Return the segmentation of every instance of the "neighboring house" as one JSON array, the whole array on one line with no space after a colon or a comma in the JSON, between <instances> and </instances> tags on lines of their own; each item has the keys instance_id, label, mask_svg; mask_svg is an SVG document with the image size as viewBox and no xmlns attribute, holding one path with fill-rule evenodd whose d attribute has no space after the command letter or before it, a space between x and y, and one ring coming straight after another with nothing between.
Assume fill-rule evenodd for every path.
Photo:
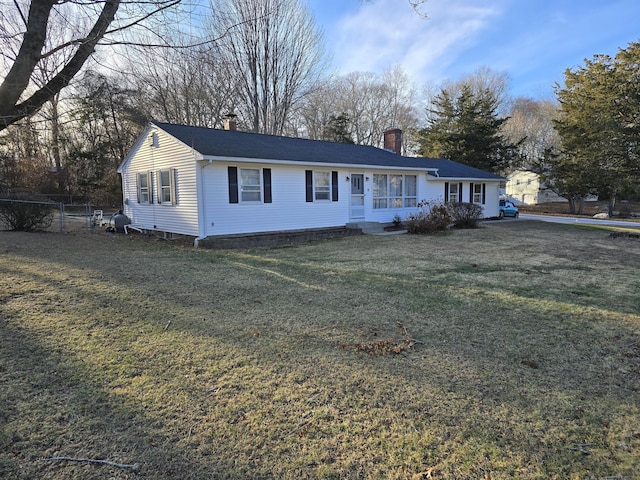
<instances>
[{"instance_id":1,"label":"neighboring house","mask_svg":"<svg viewBox=\"0 0 640 480\"><path fill-rule=\"evenodd\" d=\"M154 122L148 125L118 169L122 179L125 212L137 228L197 237L195 242L208 237L340 227L367 222L391 223L397 214L401 219L417 211L419 202L463 201L481 204L485 217L498 217L499 187L502 177L448 160L407 157L400 155L401 131L396 129L385 132L385 149L372 147L250 133L237 131L232 120L224 130Z\"/></svg>"},{"instance_id":2,"label":"neighboring house","mask_svg":"<svg viewBox=\"0 0 640 480\"><path fill-rule=\"evenodd\" d=\"M505 193L509 200L513 202L517 205L531 205L552 202L563 202L567 200L546 187L539 179L538 175L529 171L516 171L507 177Z\"/></svg>"}]
</instances>

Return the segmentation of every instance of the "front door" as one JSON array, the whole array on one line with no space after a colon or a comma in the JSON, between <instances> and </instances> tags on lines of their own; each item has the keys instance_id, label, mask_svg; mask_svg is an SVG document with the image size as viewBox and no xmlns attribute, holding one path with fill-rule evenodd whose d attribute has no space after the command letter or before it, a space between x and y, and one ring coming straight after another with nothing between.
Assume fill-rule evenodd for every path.
<instances>
[{"instance_id":1,"label":"front door","mask_svg":"<svg viewBox=\"0 0 640 480\"><path fill-rule=\"evenodd\" d=\"M364 204L364 174L351 174L351 200L350 217L352 220L363 219L365 215Z\"/></svg>"}]
</instances>

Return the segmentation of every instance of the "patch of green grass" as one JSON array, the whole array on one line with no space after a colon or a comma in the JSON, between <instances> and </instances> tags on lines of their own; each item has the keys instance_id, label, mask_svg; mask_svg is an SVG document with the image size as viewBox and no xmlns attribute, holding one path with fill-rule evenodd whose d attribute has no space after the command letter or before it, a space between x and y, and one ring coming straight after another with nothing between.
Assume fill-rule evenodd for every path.
<instances>
[{"instance_id":1,"label":"patch of green grass","mask_svg":"<svg viewBox=\"0 0 640 480\"><path fill-rule=\"evenodd\" d=\"M0 478L291 478L589 478L640 475L640 311L637 302L640 241L614 239L600 231L531 222L506 222L437 236L356 237L289 247L249 251L196 251L138 238L88 235L0 233ZM102 465L41 460L55 455L140 464L136 472ZM403 345L410 338L412 348L382 349L387 345Z\"/></svg>"}]
</instances>

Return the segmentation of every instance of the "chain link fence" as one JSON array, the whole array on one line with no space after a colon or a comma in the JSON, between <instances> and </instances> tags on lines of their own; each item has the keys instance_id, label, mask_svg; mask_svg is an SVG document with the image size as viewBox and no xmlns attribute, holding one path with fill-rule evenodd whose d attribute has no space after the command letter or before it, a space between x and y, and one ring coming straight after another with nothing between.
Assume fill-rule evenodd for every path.
<instances>
[{"instance_id":1,"label":"chain link fence","mask_svg":"<svg viewBox=\"0 0 640 480\"><path fill-rule=\"evenodd\" d=\"M90 203L73 203L73 197L69 197L70 203L58 202L50 200L26 200L10 198L0 198L0 230L11 230L15 228L16 221L19 225L21 219L15 215L24 215L39 216L41 212L46 212L34 230L41 230L65 232L88 232L107 227L111 222L111 218L117 213L117 209L106 210L101 208L96 208Z\"/></svg>"}]
</instances>

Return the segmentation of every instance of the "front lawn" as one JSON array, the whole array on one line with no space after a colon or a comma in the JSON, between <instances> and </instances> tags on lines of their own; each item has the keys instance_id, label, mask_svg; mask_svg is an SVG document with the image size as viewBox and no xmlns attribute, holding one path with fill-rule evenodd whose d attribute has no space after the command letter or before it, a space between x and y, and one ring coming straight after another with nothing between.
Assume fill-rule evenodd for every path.
<instances>
[{"instance_id":1,"label":"front lawn","mask_svg":"<svg viewBox=\"0 0 640 480\"><path fill-rule=\"evenodd\" d=\"M320 478L413 479L535 479L640 478L640 240L611 237L607 231L527 221L486 223L481 228L431 236L362 236L289 247L247 251L194 250L157 240L91 233L72 234L0 232L0 478L25 479L316 479ZM108 460L116 465L53 458Z\"/></svg>"}]
</instances>

